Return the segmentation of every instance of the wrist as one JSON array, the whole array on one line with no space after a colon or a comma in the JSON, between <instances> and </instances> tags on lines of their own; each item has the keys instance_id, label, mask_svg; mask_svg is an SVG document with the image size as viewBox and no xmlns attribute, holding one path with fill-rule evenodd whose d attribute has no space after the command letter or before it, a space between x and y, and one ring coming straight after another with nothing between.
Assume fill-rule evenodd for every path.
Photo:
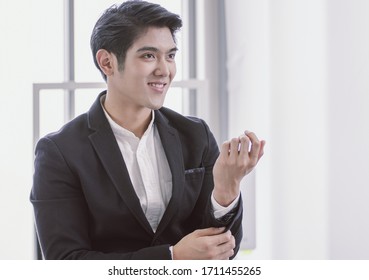
<instances>
[{"instance_id":1,"label":"wrist","mask_svg":"<svg viewBox=\"0 0 369 280\"><path fill-rule=\"evenodd\" d=\"M179 255L178 248L177 244L175 245L173 245L172 248L171 252L172 254L172 260L180 260L181 258Z\"/></svg>"},{"instance_id":2,"label":"wrist","mask_svg":"<svg viewBox=\"0 0 369 280\"><path fill-rule=\"evenodd\" d=\"M239 188L229 188L225 189L215 186L213 192L213 196L217 203L222 206L225 207L229 206L239 195L240 193Z\"/></svg>"}]
</instances>

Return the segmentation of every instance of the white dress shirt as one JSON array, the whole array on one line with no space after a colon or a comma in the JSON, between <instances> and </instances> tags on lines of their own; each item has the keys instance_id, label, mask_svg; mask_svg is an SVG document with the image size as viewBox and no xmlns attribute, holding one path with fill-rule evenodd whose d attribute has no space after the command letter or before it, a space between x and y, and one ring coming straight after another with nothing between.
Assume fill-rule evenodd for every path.
<instances>
[{"instance_id":1,"label":"white dress shirt","mask_svg":"<svg viewBox=\"0 0 369 280\"><path fill-rule=\"evenodd\" d=\"M117 124L109 115L106 111L103 105L105 96L103 96L101 102L106 116L112 129L125 162L133 186L141 204L142 209L154 232L155 232L170 200L172 193L172 176L166 156L161 141L158 131L154 123L155 114L152 110L152 119L147 129L141 139L137 137L130 131ZM215 218L220 218L234 208L238 201L238 197L229 207L224 207L218 204L212 195L212 201Z\"/></svg>"}]
</instances>

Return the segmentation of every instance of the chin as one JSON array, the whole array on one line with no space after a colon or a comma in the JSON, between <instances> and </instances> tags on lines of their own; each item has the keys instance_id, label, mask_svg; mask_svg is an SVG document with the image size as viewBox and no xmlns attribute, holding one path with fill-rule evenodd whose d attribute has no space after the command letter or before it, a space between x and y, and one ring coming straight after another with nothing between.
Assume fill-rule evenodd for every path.
<instances>
[{"instance_id":1,"label":"chin","mask_svg":"<svg viewBox=\"0 0 369 280\"><path fill-rule=\"evenodd\" d=\"M157 100L157 102L151 102L150 107L149 105L150 109L155 110L157 110L161 108L162 106L163 108L164 100Z\"/></svg>"},{"instance_id":2,"label":"chin","mask_svg":"<svg viewBox=\"0 0 369 280\"><path fill-rule=\"evenodd\" d=\"M159 105L155 105L151 106L150 110L151 109L154 110L158 110L163 107L163 104Z\"/></svg>"},{"instance_id":3,"label":"chin","mask_svg":"<svg viewBox=\"0 0 369 280\"><path fill-rule=\"evenodd\" d=\"M163 105L164 102L159 102L151 103L151 102L148 104L146 104L146 107L152 110L156 110L160 109Z\"/></svg>"}]
</instances>

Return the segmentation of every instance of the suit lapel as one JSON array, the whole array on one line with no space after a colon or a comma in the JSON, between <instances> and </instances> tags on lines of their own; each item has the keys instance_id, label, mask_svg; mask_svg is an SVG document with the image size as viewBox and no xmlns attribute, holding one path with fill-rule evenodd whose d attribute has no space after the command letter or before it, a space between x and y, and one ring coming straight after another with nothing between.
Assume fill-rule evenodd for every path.
<instances>
[{"instance_id":1,"label":"suit lapel","mask_svg":"<svg viewBox=\"0 0 369 280\"><path fill-rule=\"evenodd\" d=\"M164 117L160 111L155 111L155 123L157 127L161 140L168 162L172 175L172 196L170 200L166 210L161 220L155 235L159 235L165 228L176 213L181 198L183 193L184 183L184 169L182 149L180 140L178 134L177 130L172 127L168 124L168 120Z\"/></svg>"},{"instance_id":2,"label":"suit lapel","mask_svg":"<svg viewBox=\"0 0 369 280\"><path fill-rule=\"evenodd\" d=\"M113 132L109 124L101 107L100 100L101 95L106 94L103 92L94 103L88 114L89 127L95 131L88 136L106 171L111 179L118 192L131 212L145 229L147 231L151 234L153 234L151 227L146 218L141 207L139 200L135 192L131 181L123 158Z\"/></svg>"}]
</instances>

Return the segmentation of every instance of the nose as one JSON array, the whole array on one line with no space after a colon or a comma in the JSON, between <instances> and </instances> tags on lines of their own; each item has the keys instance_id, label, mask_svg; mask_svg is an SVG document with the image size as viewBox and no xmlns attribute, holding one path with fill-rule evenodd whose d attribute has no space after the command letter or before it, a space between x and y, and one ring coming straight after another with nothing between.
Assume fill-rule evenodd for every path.
<instances>
[{"instance_id":1,"label":"nose","mask_svg":"<svg viewBox=\"0 0 369 280\"><path fill-rule=\"evenodd\" d=\"M156 68L154 73L157 77L158 76L166 77L170 75L171 69L172 66L169 64L172 64L164 59L159 59L161 60L158 60Z\"/></svg>"}]
</instances>

